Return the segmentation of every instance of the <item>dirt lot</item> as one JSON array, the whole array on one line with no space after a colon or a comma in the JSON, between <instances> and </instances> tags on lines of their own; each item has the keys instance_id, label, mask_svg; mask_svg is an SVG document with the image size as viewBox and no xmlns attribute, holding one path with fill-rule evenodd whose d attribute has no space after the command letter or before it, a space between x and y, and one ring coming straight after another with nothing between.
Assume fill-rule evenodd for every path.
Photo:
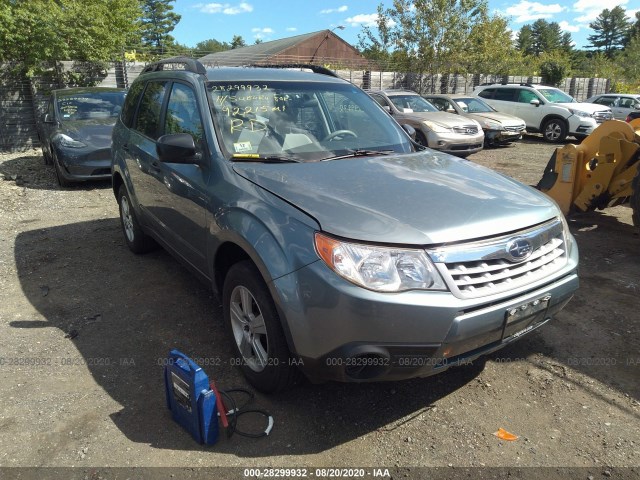
<instances>
[{"instance_id":1,"label":"dirt lot","mask_svg":"<svg viewBox=\"0 0 640 480\"><path fill-rule=\"evenodd\" d=\"M472 367L453 370L439 376L399 383L305 385L284 394L256 397L255 404L272 412L276 424L270 437L256 440L236 436L202 448L175 424L166 409L161 364L173 346L205 361L205 368L223 389L247 384L229 360L231 352L221 327L221 309L218 299L163 250L141 257L128 252L120 230L117 207L109 184L102 183L66 190L57 187L52 167L44 166L39 151L0 156L0 466L79 467L91 479L106 466L241 467L388 467L395 479L415 476L415 471L404 467L445 467L440 474L461 467L572 467L562 478L638 478L640 470L640 238L631 223L631 211L625 207L575 216L569 221L581 251L581 288L567 308L549 325L489 359L484 370ZM469 159L530 184L537 183L554 147L529 136L520 145L478 153ZM493 435L501 427L520 437L508 443ZM483 478L481 470L467 470L472 478Z\"/></svg>"}]
</instances>

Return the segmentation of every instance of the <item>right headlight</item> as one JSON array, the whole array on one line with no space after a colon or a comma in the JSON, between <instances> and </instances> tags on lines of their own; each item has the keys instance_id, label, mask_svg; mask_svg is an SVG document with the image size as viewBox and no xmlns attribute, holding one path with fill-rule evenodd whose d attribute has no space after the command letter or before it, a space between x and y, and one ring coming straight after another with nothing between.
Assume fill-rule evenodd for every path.
<instances>
[{"instance_id":1,"label":"right headlight","mask_svg":"<svg viewBox=\"0 0 640 480\"><path fill-rule=\"evenodd\" d=\"M63 133L57 133L52 140L57 143L62 147L77 148L83 148L87 146L86 144L80 141L76 140L69 136Z\"/></svg>"},{"instance_id":2,"label":"right headlight","mask_svg":"<svg viewBox=\"0 0 640 480\"><path fill-rule=\"evenodd\" d=\"M342 241L317 232L315 236L315 245L317 253L328 266L339 275L351 282L362 287L381 292L397 292L415 289L428 290L447 290L446 285L432 262L424 250L374 246Z\"/></svg>"},{"instance_id":3,"label":"right headlight","mask_svg":"<svg viewBox=\"0 0 640 480\"><path fill-rule=\"evenodd\" d=\"M428 128L434 132L439 133L448 133L452 131L452 129L441 125L431 121L424 121L423 124Z\"/></svg>"}]
</instances>

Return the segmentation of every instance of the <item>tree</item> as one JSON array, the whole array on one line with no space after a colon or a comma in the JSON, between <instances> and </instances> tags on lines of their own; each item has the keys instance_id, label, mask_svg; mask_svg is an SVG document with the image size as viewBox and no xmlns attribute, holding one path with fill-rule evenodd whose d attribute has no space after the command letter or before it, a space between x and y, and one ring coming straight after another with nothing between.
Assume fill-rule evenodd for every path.
<instances>
[{"instance_id":1,"label":"tree","mask_svg":"<svg viewBox=\"0 0 640 480\"><path fill-rule=\"evenodd\" d=\"M434 72L438 69L442 74L458 70L463 60L469 60L465 48L469 43L469 39L473 25L487 16L487 0L394 0L392 7L384 10L382 4L378 8L378 18L377 22L379 39L370 38L364 29L365 37L361 46L373 53L382 54L383 50L390 48L402 52L409 57L413 71L423 72L428 68Z\"/></svg>"},{"instance_id":2,"label":"tree","mask_svg":"<svg viewBox=\"0 0 640 480\"><path fill-rule=\"evenodd\" d=\"M231 49L234 49L247 46L246 45L246 43L242 36L238 35L234 35L233 37L230 45Z\"/></svg>"},{"instance_id":3,"label":"tree","mask_svg":"<svg viewBox=\"0 0 640 480\"><path fill-rule=\"evenodd\" d=\"M636 88L640 87L640 32L629 41L627 46L621 54L618 62L620 65L624 65L624 76L628 83L636 84Z\"/></svg>"},{"instance_id":4,"label":"tree","mask_svg":"<svg viewBox=\"0 0 640 480\"><path fill-rule=\"evenodd\" d=\"M195 47L194 55L198 56L198 57L217 52L224 51L231 49L231 45L227 42L221 42L215 39L210 39L204 41L198 42Z\"/></svg>"},{"instance_id":5,"label":"tree","mask_svg":"<svg viewBox=\"0 0 640 480\"><path fill-rule=\"evenodd\" d=\"M603 50L605 55L609 58L612 58L614 53L622 48L625 43L630 25L627 20L625 9L621 6L617 6L612 9L604 9L596 19L595 21L589 24L590 28L594 30L594 34L588 36L588 40L592 43L588 46L598 51Z\"/></svg>"},{"instance_id":6,"label":"tree","mask_svg":"<svg viewBox=\"0 0 640 480\"><path fill-rule=\"evenodd\" d=\"M164 54L168 48L174 44L175 40L170 34L182 17L175 13L171 4L175 0L142 0L142 8L143 12L140 21L141 37L141 41L144 46L151 48L153 53Z\"/></svg>"},{"instance_id":7,"label":"tree","mask_svg":"<svg viewBox=\"0 0 640 480\"><path fill-rule=\"evenodd\" d=\"M469 56L470 68L474 73L481 72L490 72L494 74L507 74L514 69L520 66L522 59L520 53L514 46L508 26L508 21L503 17L495 15L490 17L486 16L473 25L469 37L469 44L466 50Z\"/></svg>"},{"instance_id":8,"label":"tree","mask_svg":"<svg viewBox=\"0 0 640 480\"><path fill-rule=\"evenodd\" d=\"M628 46L632 39L639 35L640 35L640 11L635 12L635 19L633 19L628 29L627 38L625 42L625 48Z\"/></svg>"},{"instance_id":9,"label":"tree","mask_svg":"<svg viewBox=\"0 0 640 480\"><path fill-rule=\"evenodd\" d=\"M137 22L141 12L138 3L127 0L32 0L26 1L0 0L0 61L20 61L27 70L31 70L42 62L68 59L94 61L109 60L120 54L126 45L131 43L136 34Z\"/></svg>"},{"instance_id":10,"label":"tree","mask_svg":"<svg viewBox=\"0 0 640 480\"><path fill-rule=\"evenodd\" d=\"M545 52L549 53L557 51L562 51L566 53L571 53L573 46L573 41L569 32L563 32L561 28L557 22L549 22L543 19L538 19L533 24L523 26L518 35L516 43L519 49L526 55L539 56Z\"/></svg>"}]
</instances>

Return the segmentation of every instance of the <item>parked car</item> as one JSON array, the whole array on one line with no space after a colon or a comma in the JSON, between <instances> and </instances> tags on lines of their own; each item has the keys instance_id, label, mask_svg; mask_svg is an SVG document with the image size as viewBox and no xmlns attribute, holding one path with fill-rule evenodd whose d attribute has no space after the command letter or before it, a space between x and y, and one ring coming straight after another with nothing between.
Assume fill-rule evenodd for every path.
<instances>
[{"instance_id":1,"label":"parked car","mask_svg":"<svg viewBox=\"0 0 640 480\"><path fill-rule=\"evenodd\" d=\"M169 59L147 66L132 85L113 133L112 165L114 193L118 201L125 242L134 253L144 253L158 242L214 288L222 302L224 322L239 366L253 387L269 393L292 386L300 370L314 380L363 381L395 380L435 374L505 346L542 326L568 302L577 286L578 248L557 205L544 194L481 166L414 144L407 133L362 90L322 67L310 66L311 71L271 68L206 68L193 59Z\"/></svg>"},{"instance_id":2,"label":"parked car","mask_svg":"<svg viewBox=\"0 0 640 480\"><path fill-rule=\"evenodd\" d=\"M476 120L481 126L484 132L484 140L485 146L505 145L521 139L526 129L524 120L509 114L498 112L480 98L467 95L428 94L422 96L440 111L456 114Z\"/></svg>"},{"instance_id":3,"label":"parked car","mask_svg":"<svg viewBox=\"0 0 640 480\"><path fill-rule=\"evenodd\" d=\"M579 139L586 137L602 122L614 118L610 108L589 103L578 103L569 95L556 88L542 85L524 84L493 84L480 86L473 90L473 94L480 97L498 111L517 116L523 119L527 126L527 131L534 132L541 132L545 140L549 142L562 142L569 134Z\"/></svg>"},{"instance_id":4,"label":"parked car","mask_svg":"<svg viewBox=\"0 0 640 480\"><path fill-rule=\"evenodd\" d=\"M606 106L611 108L615 119L624 120L631 113L640 110L640 95L636 94L604 94L593 96L585 101L588 102Z\"/></svg>"},{"instance_id":5,"label":"parked car","mask_svg":"<svg viewBox=\"0 0 640 480\"><path fill-rule=\"evenodd\" d=\"M484 138L483 131L479 123L475 120L440 111L414 91L404 90L381 90L379 91L368 91L369 95L389 113L400 124L408 124L416 130L415 140L419 144L464 158L481 150L483 146Z\"/></svg>"},{"instance_id":6,"label":"parked car","mask_svg":"<svg viewBox=\"0 0 640 480\"><path fill-rule=\"evenodd\" d=\"M627 122L631 122L632 120L640 118L640 111L633 111L635 112L630 112L627 116L625 120Z\"/></svg>"},{"instance_id":7,"label":"parked car","mask_svg":"<svg viewBox=\"0 0 640 480\"><path fill-rule=\"evenodd\" d=\"M39 135L45 163L54 165L58 183L64 187L68 187L79 181L106 179L111 178L110 159L111 134L125 98L126 89L94 87L55 90L51 93L46 112L42 118Z\"/></svg>"}]
</instances>

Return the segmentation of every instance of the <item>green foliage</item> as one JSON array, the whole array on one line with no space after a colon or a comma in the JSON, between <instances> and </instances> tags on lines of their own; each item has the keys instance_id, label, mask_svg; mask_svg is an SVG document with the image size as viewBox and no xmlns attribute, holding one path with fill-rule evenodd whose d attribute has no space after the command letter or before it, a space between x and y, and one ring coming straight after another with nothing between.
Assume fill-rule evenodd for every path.
<instances>
[{"instance_id":1,"label":"green foliage","mask_svg":"<svg viewBox=\"0 0 640 480\"><path fill-rule=\"evenodd\" d=\"M637 35L631 38L625 50L616 58L617 62L616 63L624 66L624 77L630 84L640 85L640 31Z\"/></svg>"},{"instance_id":2,"label":"green foliage","mask_svg":"<svg viewBox=\"0 0 640 480\"><path fill-rule=\"evenodd\" d=\"M0 0L0 60L21 62L28 71L33 72L41 62L64 60L95 61L108 60L119 54L132 39L137 27L135 23L141 12L137 1L127 0L34 0L25 1Z\"/></svg>"},{"instance_id":3,"label":"green foliage","mask_svg":"<svg viewBox=\"0 0 640 480\"><path fill-rule=\"evenodd\" d=\"M466 49L468 69L469 73L488 72L507 75L517 69L522 63L523 59L519 51L514 48L511 36L511 32L508 27L508 22L505 18L495 15L490 17L483 14L478 22L472 26Z\"/></svg>"},{"instance_id":4,"label":"green foliage","mask_svg":"<svg viewBox=\"0 0 640 480\"><path fill-rule=\"evenodd\" d=\"M564 78L567 76L567 70L566 65L562 63L549 60L541 63L540 68L540 74L542 78L542 82L545 84L555 86L559 86Z\"/></svg>"},{"instance_id":5,"label":"green foliage","mask_svg":"<svg viewBox=\"0 0 640 480\"><path fill-rule=\"evenodd\" d=\"M212 53L214 53L231 49L231 45L227 42L221 42L215 39L211 39L203 41L197 43L194 50L194 56L199 57Z\"/></svg>"},{"instance_id":6,"label":"green foliage","mask_svg":"<svg viewBox=\"0 0 640 480\"><path fill-rule=\"evenodd\" d=\"M141 44L149 49L153 53L164 55L175 43L175 39L169 34L180 20L181 16L175 13L171 4L174 0L142 0L142 15L140 21L140 36Z\"/></svg>"},{"instance_id":7,"label":"green foliage","mask_svg":"<svg viewBox=\"0 0 640 480\"><path fill-rule=\"evenodd\" d=\"M242 47L246 46L246 43L242 36L238 35L234 35L233 37L230 45L231 49L239 48Z\"/></svg>"},{"instance_id":8,"label":"green foliage","mask_svg":"<svg viewBox=\"0 0 640 480\"><path fill-rule=\"evenodd\" d=\"M613 54L622 48L626 41L630 25L627 20L625 9L620 6L615 6L612 10L604 9L596 19L595 21L589 24L590 28L594 30L594 34L588 36L588 40L591 42L590 47L598 51L603 51L608 58L613 58Z\"/></svg>"},{"instance_id":9,"label":"green foliage","mask_svg":"<svg viewBox=\"0 0 640 480\"><path fill-rule=\"evenodd\" d=\"M523 26L518 34L516 43L518 48L524 55L539 56L543 53L548 53L558 51L569 53L573 50L571 34L563 31L557 22L549 22L543 19L538 19L533 24Z\"/></svg>"}]
</instances>

